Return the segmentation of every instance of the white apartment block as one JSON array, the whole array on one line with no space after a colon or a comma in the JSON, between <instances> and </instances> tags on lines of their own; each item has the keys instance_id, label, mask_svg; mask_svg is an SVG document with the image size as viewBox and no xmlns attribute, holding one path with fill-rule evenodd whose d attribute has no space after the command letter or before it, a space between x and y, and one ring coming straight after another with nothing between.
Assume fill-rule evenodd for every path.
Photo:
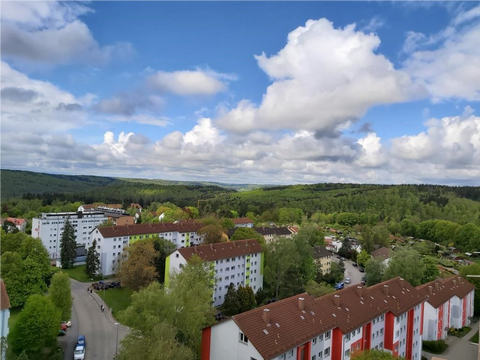
<instances>
[{"instance_id":1,"label":"white apartment block","mask_svg":"<svg viewBox=\"0 0 480 360\"><path fill-rule=\"evenodd\" d=\"M260 244L255 240L239 240L237 241L225 242L214 244L210 244L178 249L167 257L166 264L165 285L168 286L170 276L181 271L181 268L186 265L191 256L196 255L208 263L210 268L215 274L215 285L213 297L214 306L220 306L224 301L230 283L234 284L237 289L239 285L250 286L255 293L263 286L263 253Z\"/></svg>"},{"instance_id":2,"label":"white apartment block","mask_svg":"<svg viewBox=\"0 0 480 360\"><path fill-rule=\"evenodd\" d=\"M60 246L61 238L64 228L65 223L68 218L74 229L75 239L78 245L84 245L88 248L91 245L89 233L98 225L107 220L105 213L98 211L89 211L87 212L75 212L53 213L43 213L37 218L32 218L32 236L41 239L43 244L47 250L51 259L58 259L60 256Z\"/></svg>"},{"instance_id":3,"label":"white apartment block","mask_svg":"<svg viewBox=\"0 0 480 360\"><path fill-rule=\"evenodd\" d=\"M100 266L102 275L110 275L116 272L118 266L121 259L122 252L124 248L137 241L144 240L155 237L160 237L170 241L175 244L177 248L187 247L203 243L203 237L197 233L203 226L203 224L194 222L180 222L178 223L155 223L139 224L119 226L108 226L93 229L90 234L91 240L97 240L97 250L100 255Z\"/></svg>"}]
</instances>

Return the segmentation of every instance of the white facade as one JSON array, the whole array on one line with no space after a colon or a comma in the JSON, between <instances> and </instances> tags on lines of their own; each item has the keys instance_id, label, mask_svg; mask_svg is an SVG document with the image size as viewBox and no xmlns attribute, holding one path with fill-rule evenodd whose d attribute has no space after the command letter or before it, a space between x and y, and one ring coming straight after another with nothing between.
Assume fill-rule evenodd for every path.
<instances>
[{"instance_id":1,"label":"white facade","mask_svg":"<svg viewBox=\"0 0 480 360\"><path fill-rule=\"evenodd\" d=\"M413 330L412 353L412 360L421 360L422 344L422 338L420 333L422 324L422 306L421 304L414 307L414 319Z\"/></svg>"},{"instance_id":2,"label":"white facade","mask_svg":"<svg viewBox=\"0 0 480 360\"><path fill-rule=\"evenodd\" d=\"M351 357L352 352L356 350L360 350L360 348L361 344L359 342L352 350L352 345L362 339L363 335L363 331L362 327L358 327L360 328L355 329L351 332L346 334L343 334L342 339L342 347L341 358L344 360L349 360Z\"/></svg>"},{"instance_id":3,"label":"white facade","mask_svg":"<svg viewBox=\"0 0 480 360\"><path fill-rule=\"evenodd\" d=\"M210 261L209 266L215 273L215 285L213 297L214 306L220 306L224 302L228 287L232 282L237 289L241 285L245 286L249 285L255 294L263 285L263 272L261 268L261 261L262 253L255 253L253 254L243 255L227 258ZM187 262L178 249L168 257L167 263L168 267L166 282L168 284L168 277L180 271Z\"/></svg>"},{"instance_id":4,"label":"white facade","mask_svg":"<svg viewBox=\"0 0 480 360\"><path fill-rule=\"evenodd\" d=\"M264 359L248 339L245 340L244 335L233 320L231 319L211 327L210 360L217 360L233 359L244 360L251 360L253 359L260 360Z\"/></svg>"},{"instance_id":5,"label":"white facade","mask_svg":"<svg viewBox=\"0 0 480 360\"><path fill-rule=\"evenodd\" d=\"M175 244L177 248L187 247L193 245L198 245L202 244L203 240L203 236L199 235L195 232L187 232L187 233L175 231L173 232L169 232L159 233L159 236L165 239L170 241Z\"/></svg>"},{"instance_id":6,"label":"white facade","mask_svg":"<svg viewBox=\"0 0 480 360\"><path fill-rule=\"evenodd\" d=\"M7 307L7 309L1 310L0 313L0 338L4 337L6 338L9 333L9 328L8 324L10 316L10 311Z\"/></svg>"},{"instance_id":7,"label":"white facade","mask_svg":"<svg viewBox=\"0 0 480 360\"><path fill-rule=\"evenodd\" d=\"M237 228L244 227L249 228L253 228L254 226L253 222L251 223L246 223L234 224L234 227Z\"/></svg>"},{"instance_id":8,"label":"white facade","mask_svg":"<svg viewBox=\"0 0 480 360\"><path fill-rule=\"evenodd\" d=\"M372 321L371 336L371 349L379 350L383 350L384 349L385 341L385 314L382 314L382 315L378 317Z\"/></svg>"},{"instance_id":9,"label":"white facade","mask_svg":"<svg viewBox=\"0 0 480 360\"><path fill-rule=\"evenodd\" d=\"M407 317L408 313L406 311L405 313L394 319L394 336L393 343L398 345L395 345L395 349L399 355L405 357L407 332Z\"/></svg>"},{"instance_id":10,"label":"white facade","mask_svg":"<svg viewBox=\"0 0 480 360\"><path fill-rule=\"evenodd\" d=\"M32 219L32 236L41 239L43 244L47 250L51 259L56 259L60 257L60 242L66 220L69 219L74 229L75 239L77 243L89 247L91 243L89 234L96 226L107 220L106 216L102 212L94 211L82 213L71 212L59 213L42 213L40 217Z\"/></svg>"}]
</instances>

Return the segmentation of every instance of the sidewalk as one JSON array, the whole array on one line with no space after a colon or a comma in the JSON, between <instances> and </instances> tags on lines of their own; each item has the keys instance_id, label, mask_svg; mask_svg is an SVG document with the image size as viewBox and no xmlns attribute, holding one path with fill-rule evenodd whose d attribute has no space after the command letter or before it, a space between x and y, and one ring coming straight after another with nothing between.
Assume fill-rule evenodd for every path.
<instances>
[{"instance_id":1,"label":"sidewalk","mask_svg":"<svg viewBox=\"0 0 480 360\"><path fill-rule=\"evenodd\" d=\"M472 330L462 338L458 338L454 336L449 336L445 341L449 346L446 351L442 354L436 355L423 351L422 350L422 355L426 357L430 360L434 356L444 359L451 360L476 360L478 357L478 345L471 345L470 339L478 330L478 324L475 322L472 326Z\"/></svg>"}]
</instances>

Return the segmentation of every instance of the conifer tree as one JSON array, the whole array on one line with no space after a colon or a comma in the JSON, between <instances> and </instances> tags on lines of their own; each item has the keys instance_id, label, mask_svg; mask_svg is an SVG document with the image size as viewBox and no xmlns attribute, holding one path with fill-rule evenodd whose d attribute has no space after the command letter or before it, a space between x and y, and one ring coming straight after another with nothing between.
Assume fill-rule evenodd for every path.
<instances>
[{"instance_id":1,"label":"conifer tree","mask_svg":"<svg viewBox=\"0 0 480 360\"><path fill-rule=\"evenodd\" d=\"M223 305L223 306L225 310L225 314L232 316L238 314L240 311L240 303L238 297L237 291L233 282L228 286L228 288Z\"/></svg>"},{"instance_id":2,"label":"conifer tree","mask_svg":"<svg viewBox=\"0 0 480 360\"><path fill-rule=\"evenodd\" d=\"M68 218L65 223L61 238L61 243L60 248L61 246L60 259L62 268L65 269L72 268L76 257L76 243L75 238L74 229Z\"/></svg>"},{"instance_id":3,"label":"conifer tree","mask_svg":"<svg viewBox=\"0 0 480 360\"><path fill-rule=\"evenodd\" d=\"M97 274L98 271L100 267L100 262L99 255L96 248L97 244L96 240L93 240L92 245L88 250L87 252L86 261L86 266L85 270L87 275L90 277L92 277Z\"/></svg>"}]
</instances>

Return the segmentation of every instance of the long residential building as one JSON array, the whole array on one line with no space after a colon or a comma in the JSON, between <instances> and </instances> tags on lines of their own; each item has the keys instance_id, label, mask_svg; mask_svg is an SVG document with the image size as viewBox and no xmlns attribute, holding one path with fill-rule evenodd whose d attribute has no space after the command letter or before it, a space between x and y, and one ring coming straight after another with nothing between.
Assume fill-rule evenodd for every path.
<instances>
[{"instance_id":1,"label":"long residential building","mask_svg":"<svg viewBox=\"0 0 480 360\"><path fill-rule=\"evenodd\" d=\"M239 285L250 286L255 293L263 286L263 264L264 260L262 248L256 240L249 239L247 240L241 240L181 248L169 255L166 259L165 286L168 286L170 276L175 273L178 273L194 254L208 263L211 270L215 272L215 285L213 297L214 306L220 306L224 302L228 287L232 282L237 289Z\"/></svg>"},{"instance_id":2,"label":"long residential building","mask_svg":"<svg viewBox=\"0 0 480 360\"><path fill-rule=\"evenodd\" d=\"M89 233L97 226L108 219L102 211L88 211L84 212L80 211L78 212L46 213L42 213L39 217L32 219L32 236L41 239L43 244L47 250L51 259L58 259L60 256L60 242L65 223L68 218L74 229L75 239L78 245L90 246L90 237Z\"/></svg>"},{"instance_id":3,"label":"long residential building","mask_svg":"<svg viewBox=\"0 0 480 360\"><path fill-rule=\"evenodd\" d=\"M100 260L101 274L108 275L115 273L120 260L123 249L127 246L137 241L152 238L158 236L170 241L178 248L201 244L204 237L196 233L203 227L203 223L189 222L181 222L177 223L153 223L118 226L108 226L95 228L90 232L91 241L97 240L97 250L100 255Z\"/></svg>"},{"instance_id":4,"label":"long residential building","mask_svg":"<svg viewBox=\"0 0 480 360\"><path fill-rule=\"evenodd\" d=\"M383 350L392 353L395 357L402 356L408 359L421 360L424 306L427 296L404 280L398 277L367 288L362 286L351 287L323 296L315 298L306 293L291 297L238 315L203 329L201 356L202 360L236 359L241 360L350 360L352 353L369 349Z\"/></svg>"},{"instance_id":5,"label":"long residential building","mask_svg":"<svg viewBox=\"0 0 480 360\"><path fill-rule=\"evenodd\" d=\"M453 276L446 279L437 280L418 286L417 289L428 297L425 307L423 340L435 340L446 339L449 328L459 328L470 325L474 309L474 296L475 286L460 276Z\"/></svg>"}]
</instances>

